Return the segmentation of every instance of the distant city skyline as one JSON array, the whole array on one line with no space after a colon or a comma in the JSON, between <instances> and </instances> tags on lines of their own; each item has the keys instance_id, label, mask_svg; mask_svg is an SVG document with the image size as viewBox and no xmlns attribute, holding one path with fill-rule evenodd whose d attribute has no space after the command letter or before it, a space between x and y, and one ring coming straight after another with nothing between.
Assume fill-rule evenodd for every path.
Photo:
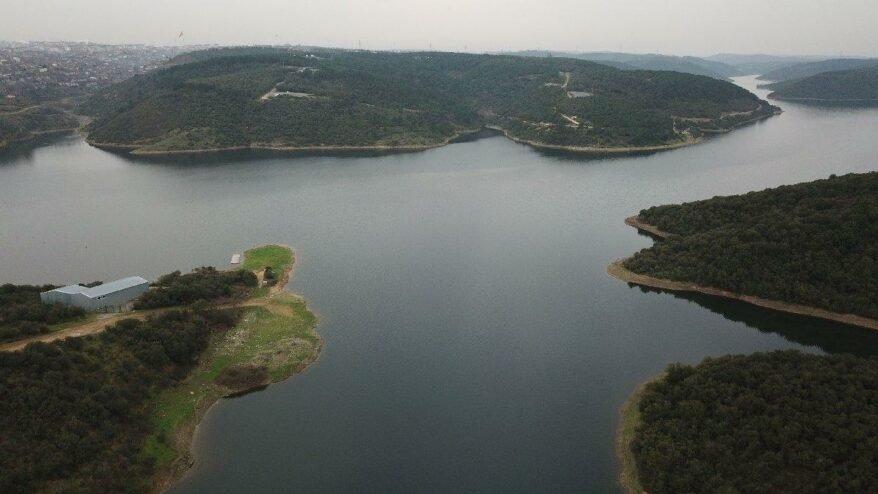
<instances>
[{"instance_id":1,"label":"distant city skyline","mask_svg":"<svg viewBox=\"0 0 878 494\"><path fill-rule=\"evenodd\" d=\"M0 19L0 37L8 41L87 41L110 44L195 45L292 44L390 50L491 51L537 49L568 51L610 51L704 56L719 53L763 53L785 55L878 56L878 2L861 0L823 1L808 0L738 1L705 0L609 1L600 0L486 1L363 0L359 1L270 0L232 1L164 0L142 1L88 0L27 2L0 0L4 14Z\"/></svg>"}]
</instances>

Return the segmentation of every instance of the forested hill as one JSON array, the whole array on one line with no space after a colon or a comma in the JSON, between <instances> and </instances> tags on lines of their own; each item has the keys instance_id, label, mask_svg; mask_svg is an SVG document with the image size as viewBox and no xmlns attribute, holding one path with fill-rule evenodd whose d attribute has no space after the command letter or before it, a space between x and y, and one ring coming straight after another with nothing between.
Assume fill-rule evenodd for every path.
<instances>
[{"instance_id":1,"label":"forested hill","mask_svg":"<svg viewBox=\"0 0 878 494\"><path fill-rule=\"evenodd\" d=\"M867 67L843 71L826 72L802 79L777 83L767 86L774 91L768 96L775 99L842 101L873 101L878 102L878 64Z\"/></svg>"},{"instance_id":2,"label":"forested hill","mask_svg":"<svg viewBox=\"0 0 878 494\"><path fill-rule=\"evenodd\" d=\"M825 72L848 70L860 68L869 66L878 65L878 59L832 59L800 63L776 69L760 75L758 79L769 81L779 82L804 78L816 75Z\"/></svg>"},{"instance_id":3,"label":"forested hill","mask_svg":"<svg viewBox=\"0 0 878 494\"><path fill-rule=\"evenodd\" d=\"M637 254L625 261L625 267L633 272L670 280L692 282L698 285L723 289L738 293L825 309L836 312L878 319L878 172L864 174L853 174L741 195L715 198L686 204L655 207L640 211L639 219L674 235Z\"/></svg>"},{"instance_id":4,"label":"forested hill","mask_svg":"<svg viewBox=\"0 0 878 494\"><path fill-rule=\"evenodd\" d=\"M699 493L878 493L878 360L848 356L819 356L788 351L712 358L694 367L678 364L670 366L663 377L647 385L637 404L640 415L631 446L642 491L654 494Z\"/></svg>"},{"instance_id":5,"label":"forested hill","mask_svg":"<svg viewBox=\"0 0 878 494\"><path fill-rule=\"evenodd\" d=\"M720 132L774 113L777 109L736 85L715 79L671 72L625 71L582 60L445 53L398 53L328 50L305 51L281 48L213 49L184 55L168 67L108 88L90 99L81 110L94 116L88 142L99 145L123 145L146 152L243 147L423 147L437 145L460 133L489 125L504 129L511 137L546 145L600 148L653 147L691 143L703 132Z\"/></svg>"}]
</instances>

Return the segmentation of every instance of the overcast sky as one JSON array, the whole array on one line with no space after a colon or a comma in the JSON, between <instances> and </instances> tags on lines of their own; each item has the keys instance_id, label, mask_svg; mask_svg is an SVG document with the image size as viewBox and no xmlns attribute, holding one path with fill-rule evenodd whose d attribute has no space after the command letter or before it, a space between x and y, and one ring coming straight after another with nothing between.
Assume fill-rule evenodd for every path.
<instances>
[{"instance_id":1,"label":"overcast sky","mask_svg":"<svg viewBox=\"0 0 878 494\"><path fill-rule=\"evenodd\" d=\"M407 0L0 0L0 38L8 40L71 40L113 43L183 44L299 44L377 49L423 49L481 51L520 49L647 52L704 55L720 52L835 55L878 55L878 0L447 0L443 1Z\"/></svg>"}]
</instances>

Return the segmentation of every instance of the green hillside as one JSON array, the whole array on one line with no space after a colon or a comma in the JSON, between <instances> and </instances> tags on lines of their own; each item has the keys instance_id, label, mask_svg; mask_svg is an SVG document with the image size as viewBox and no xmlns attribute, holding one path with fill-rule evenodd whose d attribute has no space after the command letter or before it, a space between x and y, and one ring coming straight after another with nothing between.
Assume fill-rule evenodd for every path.
<instances>
[{"instance_id":1,"label":"green hillside","mask_svg":"<svg viewBox=\"0 0 878 494\"><path fill-rule=\"evenodd\" d=\"M766 73L759 76L759 79L763 80L779 82L804 78L827 72L850 70L874 65L878 65L878 59L832 59L820 61L800 63L780 68Z\"/></svg>"},{"instance_id":2,"label":"green hillside","mask_svg":"<svg viewBox=\"0 0 878 494\"><path fill-rule=\"evenodd\" d=\"M863 174L853 174L735 196L721 197L679 205L653 207L640 212L639 219L673 235L625 260L625 267L634 272L669 280L692 282L702 286L725 289L733 292L878 319L878 209L878 172Z\"/></svg>"},{"instance_id":3,"label":"green hillside","mask_svg":"<svg viewBox=\"0 0 878 494\"><path fill-rule=\"evenodd\" d=\"M88 100L80 110L94 116L88 141L97 145L124 145L144 153L234 147L425 147L441 144L456 135L488 125L506 130L511 137L546 145L604 148L647 147L684 144L705 132L722 132L748 121L774 114L775 108L738 86L714 79L670 72L624 71L580 60L444 53L392 53L331 50L302 51L282 48L212 49L181 56L167 68L114 85Z\"/></svg>"},{"instance_id":4,"label":"green hillside","mask_svg":"<svg viewBox=\"0 0 878 494\"><path fill-rule=\"evenodd\" d=\"M857 69L822 73L802 79L780 82L767 86L774 91L768 97L778 99L804 100L847 101L878 101L878 64Z\"/></svg>"}]
</instances>

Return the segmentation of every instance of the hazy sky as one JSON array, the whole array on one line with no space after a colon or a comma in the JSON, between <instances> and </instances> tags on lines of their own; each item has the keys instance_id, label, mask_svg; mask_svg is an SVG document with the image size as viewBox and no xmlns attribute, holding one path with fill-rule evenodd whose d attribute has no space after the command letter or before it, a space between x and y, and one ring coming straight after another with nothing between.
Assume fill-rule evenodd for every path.
<instances>
[{"instance_id":1,"label":"hazy sky","mask_svg":"<svg viewBox=\"0 0 878 494\"><path fill-rule=\"evenodd\" d=\"M718 52L843 55L878 55L878 0L447 0L443 1L405 0L0 0L0 38L10 40L83 40L112 43L185 44L301 44L378 49L422 49L484 51L511 49L604 50L705 55Z\"/></svg>"}]
</instances>

